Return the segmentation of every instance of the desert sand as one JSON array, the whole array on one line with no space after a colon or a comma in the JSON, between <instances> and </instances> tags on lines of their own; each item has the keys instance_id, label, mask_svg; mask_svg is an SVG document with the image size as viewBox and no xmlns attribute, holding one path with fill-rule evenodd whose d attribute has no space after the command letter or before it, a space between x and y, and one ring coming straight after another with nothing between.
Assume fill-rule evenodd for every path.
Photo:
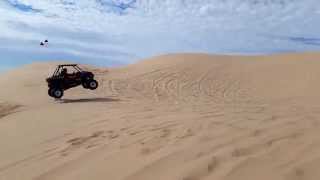
<instances>
[{"instance_id":1,"label":"desert sand","mask_svg":"<svg viewBox=\"0 0 320 180\"><path fill-rule=\"evenodd\" d=\"M56 101L48 96L45 78L51 74L55 68L56 63L34 63L0 75L0 180L272 180L320 180L320 53L303 53L265 56L220 56L200 54L180 54L160 56L144 60L134 64L118 68L101 68L89 66L84 66L95 72L100 85L99 89L95 91L86 90L81 87L66 91L62 101Z\"/></svg>"}]
</instances>

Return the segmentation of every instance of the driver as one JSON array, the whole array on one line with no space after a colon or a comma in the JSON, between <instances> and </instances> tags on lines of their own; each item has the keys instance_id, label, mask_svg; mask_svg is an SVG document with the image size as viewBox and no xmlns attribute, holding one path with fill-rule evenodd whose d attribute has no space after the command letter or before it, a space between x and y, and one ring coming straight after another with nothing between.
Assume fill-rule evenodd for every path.
<instances>
[{"instance_id":1,"label":"driver","mask_svg":"<svg viewBox=\"0 0 320 180\"><path fill-rule=\"evenodd\" d=\"M68 72L67 68L63 68L61 72L61 75L66 78L70 78L69 79L75 78L75 74L72 74L68 73Z\"/></svg>"},{"instance_id":2,"label":"driver","mask_svg":"<svg viewBox=\"0 0 320 180\"><path fill-rule=\"evenodd\" d=\"M61 72L61 74L63 77L67 77L68 75L68 70L65 68L63 68Z\"/></svg>"}]
</instances>

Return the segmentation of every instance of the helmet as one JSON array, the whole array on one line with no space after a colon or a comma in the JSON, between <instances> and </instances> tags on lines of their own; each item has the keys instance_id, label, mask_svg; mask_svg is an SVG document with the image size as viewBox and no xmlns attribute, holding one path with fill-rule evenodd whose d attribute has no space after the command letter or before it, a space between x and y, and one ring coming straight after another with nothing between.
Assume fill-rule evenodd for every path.
<instances>
[{"instance_id":1,"label":"helmet","mask_svg":"<svg viewBox=\"0 0 320 180\"><path fill-rule=\"evenodd\" d=\"M66 74L67 72L67 68L63 68L62 70L62 74Z\"/></svg>"}]
</instances>

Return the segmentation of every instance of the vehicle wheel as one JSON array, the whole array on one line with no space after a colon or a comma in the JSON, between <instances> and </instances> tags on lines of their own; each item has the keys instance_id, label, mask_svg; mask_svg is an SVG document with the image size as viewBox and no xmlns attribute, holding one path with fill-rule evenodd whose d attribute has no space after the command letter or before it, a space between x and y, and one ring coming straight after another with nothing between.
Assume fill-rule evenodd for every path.
<instances>
[{"instance_id":1,"label":"vehicle wheel","mask_svg":"<svg viewBox=\"0 0 320 180\"><path fill-rule=\"evenodd\" d=\"M98 88L98 82L96 80L92 80L88 82L88 88L92 90L94 90Z\"/></svg>"},{"instance_id":2,"label":"vehicle wheel","mask_svg":"<svg viewBox=\"0 0 320 180\"><path fill-rule=\"evenodd\" d=\"M83 88L88 89L88 82L83 82L82 84Z\"/></svg>"},{"instance_id":3,"label":"vehicle wheel","mask_svg":"<svg viewBox=\"0 0 320 180\"><path fill-rule=\"evenodd\" d=\"M53 97L52 93L53 89L49 88L51 89L48 89L48 95L51 97Z\"/></svg>"},{"instance_id":4,"label":"vehicle wheel","mask_svg":"<svg viewBox=\"0 0 320 180\"><path fill-rule=\"evenodd\" d=\"M63 96L63 90L59 89L54 89L51 91L52 97L59 99Z\"/></svg>"}]
</instances>

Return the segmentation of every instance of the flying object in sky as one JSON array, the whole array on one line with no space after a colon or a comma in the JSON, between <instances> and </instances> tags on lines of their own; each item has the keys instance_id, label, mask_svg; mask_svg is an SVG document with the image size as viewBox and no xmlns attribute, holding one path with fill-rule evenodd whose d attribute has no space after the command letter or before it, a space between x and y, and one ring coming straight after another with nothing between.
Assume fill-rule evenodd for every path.
<instances>
[{"instance_id":1,"label":"flying object in sky","mask_svg":"<svg viewBox=\"0 0 320 180\"><path fill-rule=\"evenodd\" d=\"M48 42L50 41L46 40L43 42L41 40L40 45L40 46L44 46L47 47L48 46Z\"/></svg>"}]
</instances>

